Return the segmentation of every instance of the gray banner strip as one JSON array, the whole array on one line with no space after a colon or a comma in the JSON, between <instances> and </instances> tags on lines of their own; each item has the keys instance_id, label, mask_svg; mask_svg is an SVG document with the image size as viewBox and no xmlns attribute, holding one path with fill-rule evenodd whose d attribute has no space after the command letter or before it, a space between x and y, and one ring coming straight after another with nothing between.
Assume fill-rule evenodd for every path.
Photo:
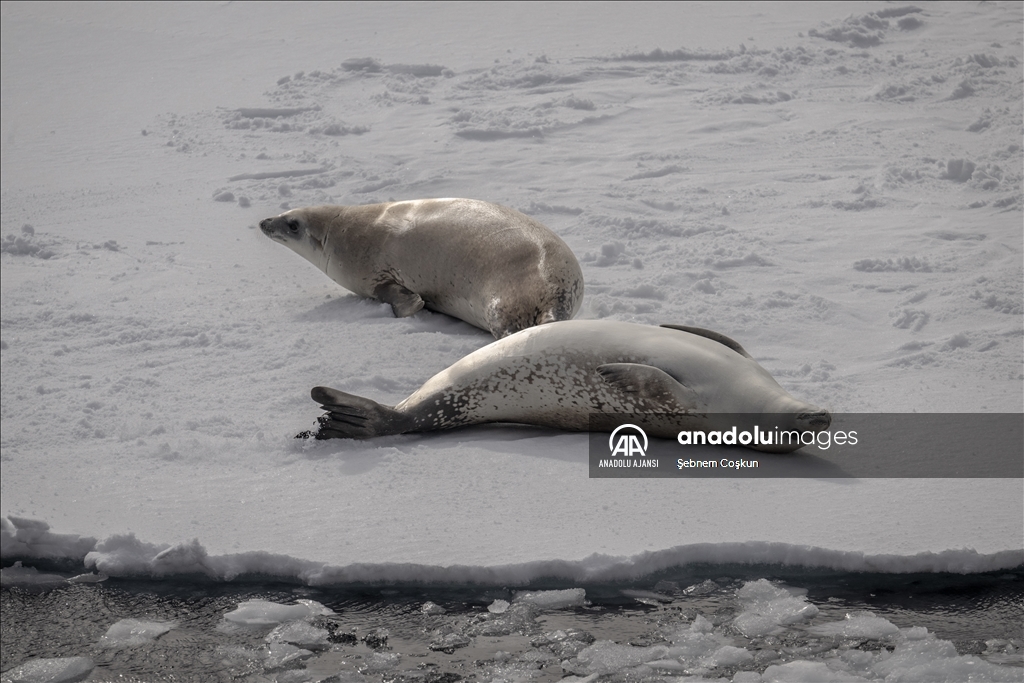
<instances>
[{"instance_id":1,"label":"gray banner strip","mask_svg":"<svg viewBox=\"0 0 1024 683\"><path fill-rule=\"evenodd\" d=\"M908 414L835 414L827 431L783 435L769 425L766 431L764 420L752 415L714 416L715 430L705 429L700 437L693 416L682 416L679 423L687 428L674 440L649 436L653 424L665 425L667 416L593 414L589 442L590 478L662 478L800 478L1024 478L1024 413ZM786 442L799 437L804 445L790 453L768 453L737 445L741 440L752 441L781 438ZM636 425L620 429L613 437L610 432L620 425ZM733 429L720 427L732 423Z\"/></svg>"}]
</instances>

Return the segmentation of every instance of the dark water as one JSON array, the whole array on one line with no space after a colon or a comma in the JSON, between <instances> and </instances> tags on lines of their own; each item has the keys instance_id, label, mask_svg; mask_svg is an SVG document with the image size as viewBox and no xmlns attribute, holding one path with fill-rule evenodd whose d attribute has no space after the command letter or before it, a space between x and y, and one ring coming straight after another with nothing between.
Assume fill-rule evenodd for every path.
<instances>
[{"instance_id":1,"label":"dark water","mask_svg":"<svg viewBox=\"0 0 1024 683\"><path fill-rule=\"evenodd\" d=\"M550 631L576 629L592 639L644 646L661 643L664 626L689 623L699 613L717 626L727 626L741 609L735 592L746 581L764 578L807 590L807 599L821 610L813 621L790 628L773 649L786 662L786 652L816 642L802 627L843 619L848 612L867 610L903 628L923 626L942 639L952 641L960 654L991 655L985 641L1014 640L1020 649L1024 624L1024 568L985 574L855 574L763 566L690 566L623 584L586 585L586 606L531 613L506 634L473 637L468 644L446 653L429 647L446 633L464 633L495 599L513 600L511 589L472 586L372 585L320 588L257 582L213 583L110 580L94 584L67 584L51 589L5 588L0 595L1 670L5 672L33 658L87 656L97 665L87 680L150 681L421 681L431 683L501 678L501 662L528 659L538 652L531 680L556 681L566 674L549 648L537 650L537 637ZM223 615L245 600L259 599L288 604L299 598L314 600L337 612L328 620L347 640L306 660L271 669L252 653L264 645L269 628L223 630ZM176 622L176 627L154 641L133 647L103 648L96 644L112 624L125 618ZM555 580L535 582L515 590L553 590L578 586ZM443 614L425 614L421 609L428 600L446 609ZM380 658L399 654L400 665L381 665ZM764 645L739 637L739 644L752 649ZM1015 659L1003 657L995 663L1016 665Z\"/></svg>"}]
</instances>

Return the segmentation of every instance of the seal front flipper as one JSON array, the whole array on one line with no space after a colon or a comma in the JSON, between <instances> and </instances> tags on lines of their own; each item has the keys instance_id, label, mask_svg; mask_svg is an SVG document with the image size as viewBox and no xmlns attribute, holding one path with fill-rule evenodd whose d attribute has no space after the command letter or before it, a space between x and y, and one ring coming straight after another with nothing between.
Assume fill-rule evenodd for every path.
<instances>
[{"instance_id":1,"label":"seal front flipper","mask_svg":"<svg viewBox=\"0 0 1024 683\"><path fill-rule=\"evenodd\" d=\"M419 295L394 281L386 281L376 286L373 293L375 298L391 305L395 316L400 318L411 316L423 308L425 303Z\"/></svg>"},{"instance_id":2,"label":"seal front flipper","mask_svg":"<svg viewBox=\"0 0 1024 683\"><path fill-rule=\"evenodd\" d=\"M412 419L391 407L380 404L370 399L350 394L326 387L316 387L311 390L311 397L328 412L318 419L319 427L314 437L318 439L341 438L362 439L386 435L403 433L412 430Z\"/></svg>"},{"instance_id":3,"label":"seal front flipper","mask_svg":"<svg viewBox=\"0 0 1024 683\"><path fill-rule=\"evenodd\" d=\"M706 406L696 392L678 381L662 370L653 366L633 363L612 363L599 366L597 370L605 382L623 392L633 395L647 403L653 403L662 406L670 412L677 411L689 412L706 410Z\"/></svg>"},{"instance_id":4,"label":"seal front flipper","mask_svg":"<svg viewBox=\"0 0 1024 683\"><path fill-rule=\"evenodd\" d=\"M659 327L678 330L704 337L717 342L735 351L744 357L752 359L748 352L737 342L723 334L702 328L697 327L668 324L663 324Z\"/></svg>"}]
</instances>

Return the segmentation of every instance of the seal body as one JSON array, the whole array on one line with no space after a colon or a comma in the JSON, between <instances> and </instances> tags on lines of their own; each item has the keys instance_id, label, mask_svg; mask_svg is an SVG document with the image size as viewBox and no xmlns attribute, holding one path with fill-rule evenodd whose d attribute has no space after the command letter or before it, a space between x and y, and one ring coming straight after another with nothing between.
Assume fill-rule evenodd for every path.
<instances>
[{"instance_id":1,"label":"seal body","mask_svg":"<svg viewBox=\"0 0 1024 683\"><path fill-rule=\"evenodd\" d=\"M583 297L583 275L574 254L560 238L536 220L507 207L471 199L426 199L357 206L322 206L294 209L259 223L265 235L288 246L324 271L335 282L359 295L376 298L390 304L397 317L411 316L423 307L456 317L490 332L498 339L535 325L569 319L577 312Z\"/></svg>"},{"instance_id":2,"label":"seal body","mask_svg":"<svg viewBox=\"0 0 1024 683\"><path fill-rule=\"evenodd\" d=\"M431 431L490 422L515 422L569 430L611 431L619 423L613 416L627 415L650 435L674 439L680 430L712 430L759 425L762 432L779 430L822 431L831 424L829 412L790 396L738 343L720 334L698 328L678 326L657 327L622 322L585 320L557 322L534 327L495 342L467 356L428 380L420 389L393 408L368 399L323 387L313 388L311 396L329 412L321 418L316 438L365 438L388 434ZM801 446L775 443L750 445L767 452L789 452Z\"/></svg>"}]
</instances>

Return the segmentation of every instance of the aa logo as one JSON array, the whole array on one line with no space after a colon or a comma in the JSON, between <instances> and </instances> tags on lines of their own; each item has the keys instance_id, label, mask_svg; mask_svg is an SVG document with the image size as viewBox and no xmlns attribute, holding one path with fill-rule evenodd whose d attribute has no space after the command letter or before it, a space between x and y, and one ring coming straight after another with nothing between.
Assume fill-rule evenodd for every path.
<instances>
[{"instance_id":1,"label":"aa logo","mask_svg":"<svg viewBox=\"0 0 1024 683\"><path fill-rule=\"evenodd\" d=\"M636 456L645 457L648 446L648 439L644 431L638 426L631 424L622 424L611 433L609 440L609 446L612 456L624 456L629 457Z\"/></svg>"}]
</instances>

